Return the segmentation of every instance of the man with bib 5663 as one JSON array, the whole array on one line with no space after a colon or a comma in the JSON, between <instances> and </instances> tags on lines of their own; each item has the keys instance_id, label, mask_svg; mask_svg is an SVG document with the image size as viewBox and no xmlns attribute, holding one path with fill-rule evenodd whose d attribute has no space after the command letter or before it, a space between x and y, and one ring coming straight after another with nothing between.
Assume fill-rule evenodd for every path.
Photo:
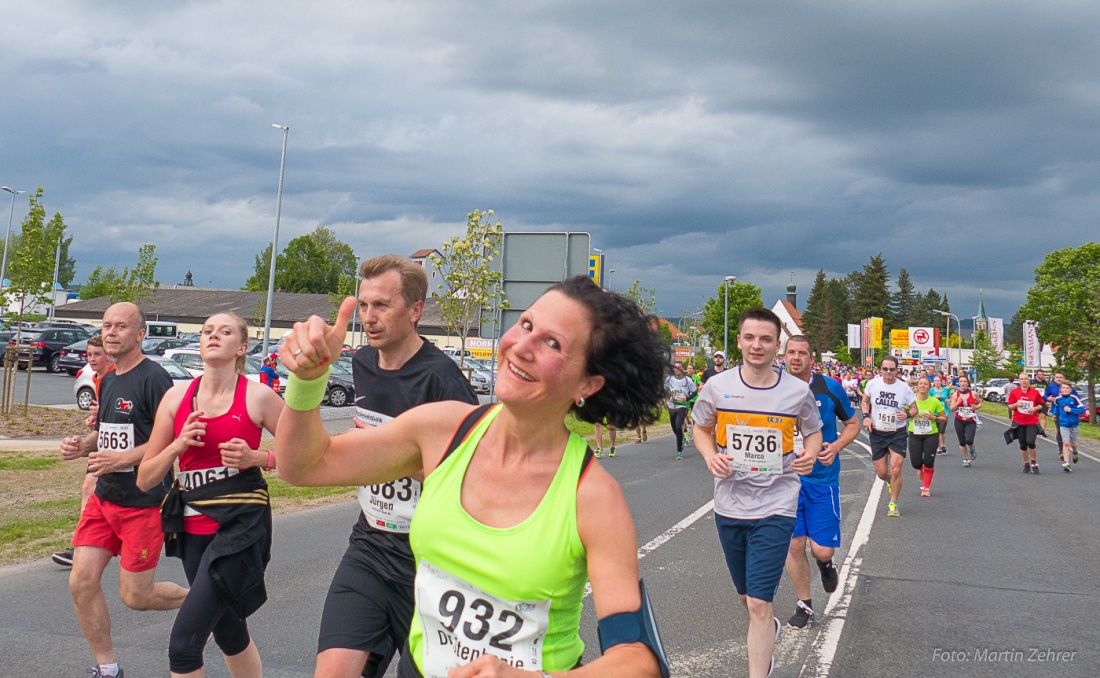
<instances>
[{"instance_id":1,"label":"man with bib 5663","mask_svg":"<svg viewBox=\"0 0 1100 678\"><path fill-rule=\"evenodd\" d=\"M715 375L704 384L692 412L696 425L695 444L715 478L715 521L734 586L749 615L747 651L750 678L764 678L774 666L773 650L781 628L773 613L773 599L780 580L795 527L801 476L810 473L823 449L822 424L816 401L807 383L772 366L779 347L780 320L771 310L751 307L740 315L737 345L743 354L743 364ZM805 448L795 449L796 431L802 431Z\"/></svg>"}]
</instances>

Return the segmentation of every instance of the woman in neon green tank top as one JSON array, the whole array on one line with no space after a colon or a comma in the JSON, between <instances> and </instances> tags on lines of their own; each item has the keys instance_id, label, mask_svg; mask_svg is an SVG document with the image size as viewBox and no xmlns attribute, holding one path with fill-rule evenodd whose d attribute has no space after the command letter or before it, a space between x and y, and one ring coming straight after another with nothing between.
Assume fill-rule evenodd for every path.
<instances>
[{"instance_id":1,"label":"woman in neon green tank top","mask_svg":"<svg viewBox=\"0 0 1100 678\"><path fill-rule=\"evenodd\" d=\"M501 339L497 406L483 409L452 401L416 407L383 426L354 430L330 439L323 429L316 404L304 395L325 377L327 362L339 353L354 304L346 299L333 326L316 317L297 325L283 345L283 360L293 374L287 393L288 409L278 428L276 454L282 478L302 485L371 485L423 473L423 489L411 526L410 543L417 562L417 603L408 645L398 670L399 677L538 677L549 672L581 676L660 676L656 655L641 642L616 645L586 666L578 665L585 649L578 634L585 583L589 580L599 618L640 609L635 530L620 486L596 461L589 465L584 441L564 427L568 412L587 422L607 421L623 430L658 419L669 353L643 311L630 301L600 289L584 276L557 284L535 302Z\"/></svg>"}]
</instances>

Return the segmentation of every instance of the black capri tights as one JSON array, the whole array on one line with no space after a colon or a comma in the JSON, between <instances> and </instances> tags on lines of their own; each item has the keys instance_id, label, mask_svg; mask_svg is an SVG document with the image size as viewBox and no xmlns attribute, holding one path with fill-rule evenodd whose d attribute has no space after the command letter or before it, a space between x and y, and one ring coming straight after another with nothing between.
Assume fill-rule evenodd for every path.
<instances>
[{"instance_id":1,"label":"black capri tights","mask_svg":"<svg viewBox=\"0 0 1100 678\"><path fill-rule=\"evenodd\" d=\"M934 433L929 435L918 435L910 434L908 438L908 451L910 460L914 469L919 470L925 467L934 468L938 445L938 434Z\"/></svg>"},{"instance_id":2,"label":"black capri tights","mask_svg":"<svg viewBox=\"0 0 1100 678\"><path fill-rule=\"evenodd\" d=\"M1018 439L1020 451L1036 448L1036 444L1039 428L1038 424L1030 424L1026 425L1021 425L1018 429Z\"/></svg>"},{"instance_id":3,"label":"black capri tights","mask_svg":"<svg viewBox=\"0 0 1100 678\"><path fill-rule=\"evenodd\" d=\"M169 652L170 671L177 673L187 673L196 671L203 667L203 649L212 631L216 643L225 655L234 656L247 649L250 639L246 622L230 611L217 593L209 574L209 558L205 557L206 550L216 535L203 535L183 534L181 546L183 565L190 589L177 614L170 637Z\"/></svg>"},{"instance_id":4,"label":"black capri tights","mask_svg":"<svg viewBox=\"0 0 1100 678\"><path fill-rule=\"evenodd\" d=\"M955 417L954 426L960 447L969 446L973 446L975 438L977 425L975 420L965 420Z\"/></svg>"},{"instance_id":5,"label":"black capri tights","mask_svg":"<svg viewBox=\"0 0 1100 678\"><path fill-rule=\"evenodd\" d=\"M685 408L669 408L670 421L675 434L678 451L683 451L683 430L688 410Z\"/></svg>"}]
</instances>

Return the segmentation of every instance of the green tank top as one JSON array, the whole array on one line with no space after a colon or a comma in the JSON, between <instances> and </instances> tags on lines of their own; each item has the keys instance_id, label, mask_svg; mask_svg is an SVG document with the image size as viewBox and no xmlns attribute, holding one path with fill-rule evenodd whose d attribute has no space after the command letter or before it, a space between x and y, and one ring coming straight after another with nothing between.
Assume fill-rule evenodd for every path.
<instances>
[{"instance_id":1,"label":"green tank top","mask_svg":"<svg viewBox=\"0 0 1100 678\"><path fill-rule=\"evenodd\" d=\"M939 434L938 423L936 420L925 420L924 423L918 423L918 419L910 418L908 428L910 433L920 435ZM945 413L944 405L937 399L931 396L922 401L919 397L915 400L918 410L918 414L922 412L931 412L935 417Z\"/></svg>"},{"instance_id":2,"label":"green tank top","mask_svg":"<svg viewBox=\"0 0 1100 678\"><path fill-rule=\"evenodd\" d=\"M423 482L422 493L410 527L410 544L417 563L415 612L410 628L410 654L425 678L446 677L447 669L463 665L485 653L494 654L515 667L526 670L561 671L573 668L585 652L579 629L587 571L586 553L577 528L577 485L587 446L579 436L571 434L561 464L542 500L530 516L517 525L503 529L486 526L472 518L461 505L461 489L467 467L482 437L501 409L499 405L488 412L463 441Z\"/></svg>"}]
</instances>

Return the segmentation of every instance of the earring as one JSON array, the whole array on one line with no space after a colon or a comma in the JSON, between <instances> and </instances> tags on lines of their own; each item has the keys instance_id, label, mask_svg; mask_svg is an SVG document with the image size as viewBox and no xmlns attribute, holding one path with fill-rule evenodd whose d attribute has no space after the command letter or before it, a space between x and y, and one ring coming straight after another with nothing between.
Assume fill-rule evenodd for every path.
<instances>
[{"instance_id":1,"label":"earring","mask_svg":"<svg viewBox=\"0 0 1100 678\"><path fill-rule=\"evenodd\" d=\"M575 405L579 408L583 408L584 407L586 403L586 399L582 396L583 397L580 397L578 401L575 401Z\"/></svg>"}]
</instances>

